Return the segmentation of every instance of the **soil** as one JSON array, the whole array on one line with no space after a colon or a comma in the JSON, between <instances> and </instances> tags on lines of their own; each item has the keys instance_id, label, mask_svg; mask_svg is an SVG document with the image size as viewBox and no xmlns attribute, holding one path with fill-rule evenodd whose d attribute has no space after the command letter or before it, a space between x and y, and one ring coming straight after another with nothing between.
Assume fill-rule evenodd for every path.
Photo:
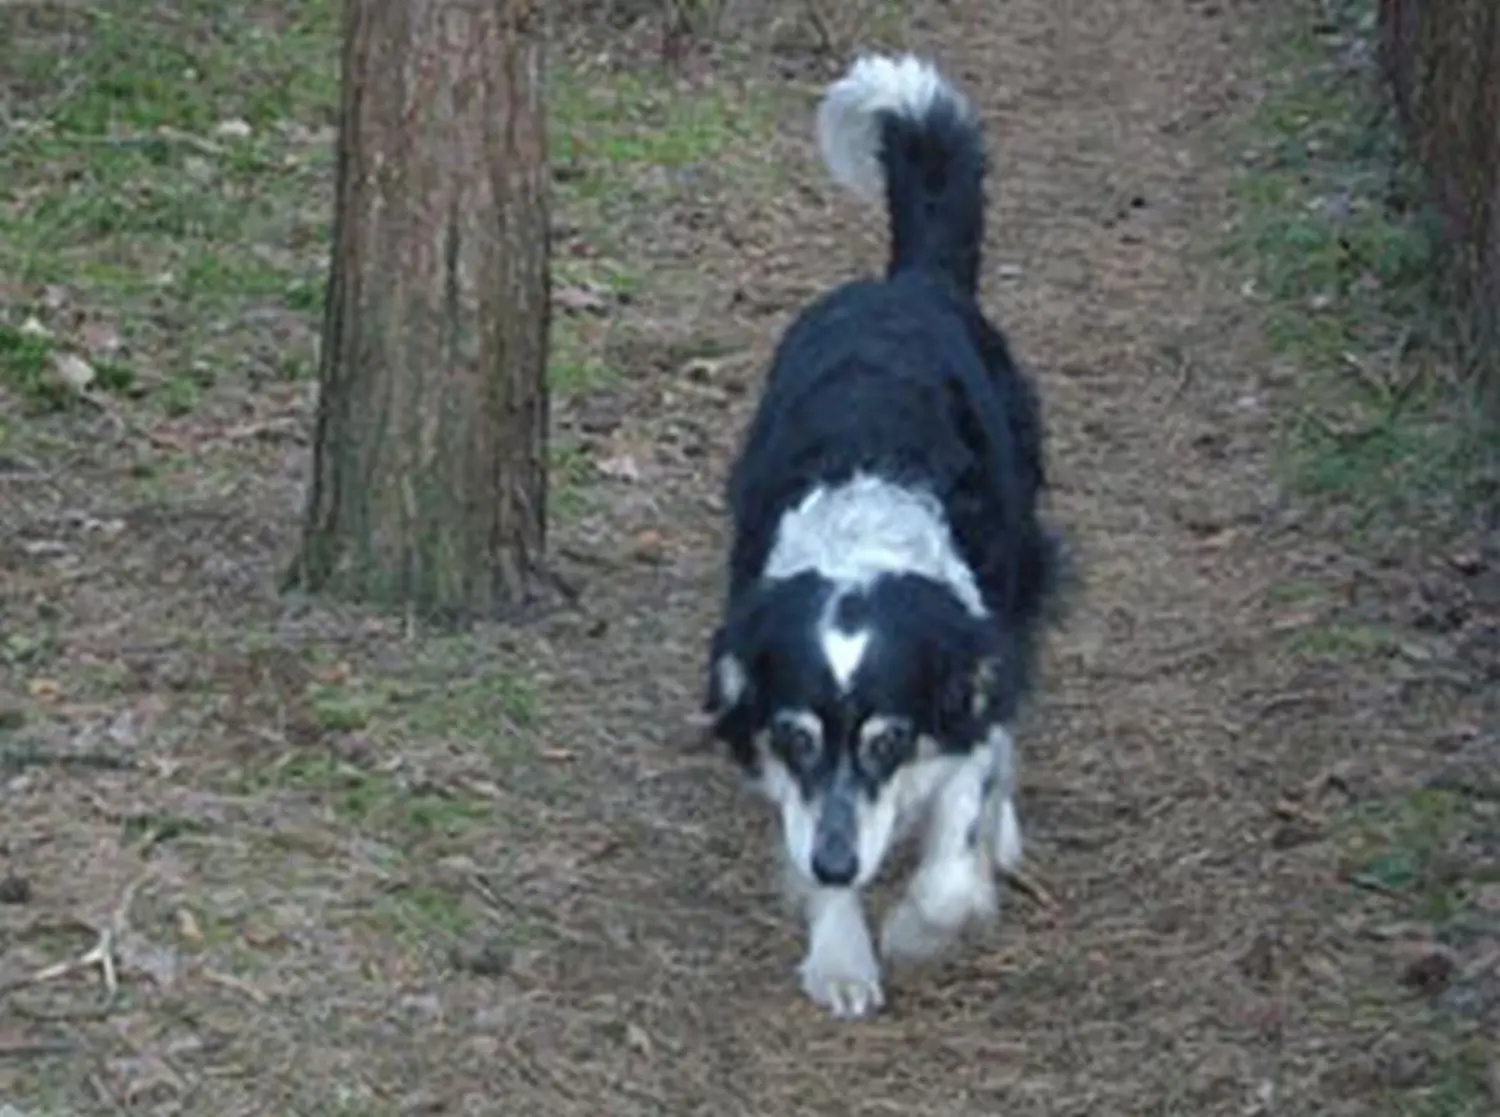
<instances>
[{"instance_id":1,"label":"soil","mask_svg":"<svg viewBox=\"0 0 1500 1117\"><path fill-rule=\"evenodd\" d=\"M1333 517L1289 499L1272 471L1278 389L1250 307L1207 250L1228 213L1222 124L1255 94L1257 4L954 0L925 7L911 34L981 105L995 160L985 300L1041 383L1049 425L1054 517L1072 544L1082 577L1021 731L1021 809L1038 896L1011 891L999 930L937 967L892 978L888 1011L868 1022L838 1023L805 1001L794 982L802 937L775 900L772 823L720 758L688 747L721 580L724 527L719 485L771 345L801 302L824 285L881 265L884 223L824 184L809 138L818 73L775 77L798 88L765 158L775 182L692 198L640 224L639 259L693 272L692 299L648 293L613 311L632 325L615 355L631 374L560 409L559 430L598 465L554 524L553 555L579 602L526 624L446 638L378 614L282 597L276 580L296 541L312 404L306 385L273 385L214 438L120 428L105 414L74 420L97 435L15 463L5 477L4 607L43 626L58 652L45 673L14 668L0 829L0 1097L24 1113L671 1114L1368 1114L1442 1097L1453 1072L1430 1016L1494 1023L1494 926L1437 945L1379 888L1350 885L1349 821L1441 773L1493 773L1495 721L1479 679L1495 645L1434 668L1423 618L1463 601L1462 633L1478 633L1500 604L1477 589L1489 557L1423 553L1385 562L1345 549ZM1327 617L1284 591L1295 584L1377 611L1388 628L1413 634L1397 657L1317 656L1291 637ZM121 993L102 1008L98 969L24 984L26 974L82 954L107 930ZM385 733L360 702L425 711ZM1470 867L1500 848L1495 826L1468 832ZM162 465L148 494L132 477L144 457ZM56 749L97 757L92 766L56 763ZM53 751L52 762L28 763L21 741ZM1443 1008L1464 973L1468 1008Z\"/></svg>"}]
</instances>

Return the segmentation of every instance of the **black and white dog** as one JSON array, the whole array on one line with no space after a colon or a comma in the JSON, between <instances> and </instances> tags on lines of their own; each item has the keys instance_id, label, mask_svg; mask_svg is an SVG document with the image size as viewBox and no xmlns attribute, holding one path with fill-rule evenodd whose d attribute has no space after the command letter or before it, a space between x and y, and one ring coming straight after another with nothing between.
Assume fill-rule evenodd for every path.
<instances>
[{"instance_id":1,"label":"black and white dog","mask_svg":"<svg viewBox=\"0 0 1500 1117\"><path fill-rule=\"evenodd\" d=\"M827 90L816 117L821 154L835 182L887 207L893 244L885 279L847 283L807 308L783 337L727 488L734 530L725 618L713 638L706 709L716 736L781 813L787 890L807 920L810 943L799 973L805 993L838 1016L863 1016L883 1005L881 969L861 907L860 890L875 877L891 845L914 826L926 827L922 864L880 933L880 954L891 961L927 959L998 910L994 866L1015 867L1022 853L1009 729L1028 684L1035 640L1054 579L1057 549L1038 519L1037 502L1045 484L1039 402L976 301L983 231L985 157L978 118L962 95L926 61L864 57Z\"/></svg>"}]
</instances>

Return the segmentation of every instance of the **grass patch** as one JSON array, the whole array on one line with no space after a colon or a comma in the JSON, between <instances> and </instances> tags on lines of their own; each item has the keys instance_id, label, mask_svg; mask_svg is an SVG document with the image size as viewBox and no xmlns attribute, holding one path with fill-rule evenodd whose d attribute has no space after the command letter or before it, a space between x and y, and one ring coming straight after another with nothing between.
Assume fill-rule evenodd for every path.
<instances>
[{"instance_id":1,"label":"grass patch","mask_svg":"<svg viewBox=\"0 0 1500 1117\"><path fill-rule=\"evenodd\" d=\"M420 786L395 774L364 767L347 760L331 749L309 747L285 756L272 765L243 772L238 784L243 793L307 796L321 802L334 817L366 835L399 839L404 843L438 843L461 836L471 828L485 823L493 813L488 800L452 791Z\"/></svg>"},{"instance_id":2,"label":"grass patch","mask_svg":"<svg viewBox=\"0 0 1500 1117\"><path fill-rule=\"evenodd\" d=\"M1437 922L1449 920L1469 904L1471 887L1485 875L1455 860L1453 851L1474 826L1473 806L1462 794L1436 789L1420 789L1398 797L1363 806L1350 821L1345 848L1354 865L1351 876L1355 883L1400 898L1413 916ZM1495 878L1500 880L1500 867L1492 867Z\"/></svg>"},{"instance_id":3,"label":"grass patch","mask_svg":"<svg viewBox=\"0 0 1500 1117\"><path fill-rule=\"evenodd\" d=\"M1426 927L1436 939L1462 943L1492 933L1493 915L1481 897L1500 880L1500 868L1476 835L1500 833L1500 813L1461 793L1429 787L1361 804L1346 821L1339 836L1350 883L1363 892L1383 896L1399 926ZM1482 969L1470 979L1460 971L1444 989L1417 1001L1410 989L1376 986L1357 991L1351 1006L1364 1005L1363 1012L1387 1035L1403 1035L1421 1063L1416 1082L1386 1088L1372 1110L1390 1117L1480 1117L1494 1113L1494 1029L1463 1005L1486 1003L1494 994ZM1391 1020L1391 1010L1400 1007L1399 1023Z\"/></svg>"},{"instance_id":4,"label":"grass patch","mask_svg":"<svg viewBox=\"0 0 1500 1117\"><path fill-rule=\"evenodd\" d=\"M93 362L100 386L133 393L168 416L190 415L218 392L243 393L261 383L308 378L314 373L331 227L333 159L339 83L339 4L325 0L296 5L190 0L169 7L107 0L89 6L0 8L0 33L18 67L1 82L0 272L11 285L0 292L0 379L36 411L60 409L74 397L56 378L54 353L73 345L78 312L110 322L129 361ZM556 256L557 283L596 289L613 301L636 296L646 281L623 263L640 257L639 221L675 194L699 192L708 176L770 173L739 157L767 127L763 105L727 85L688 89L657 65L605 74L558 57L550 70L549 107L557 181L555 205L564 225L580 231ZM551 376L560 397L588 393L613 378L598 315L557 315ZM20 330L33 316L57 336L49 340Z\"/></svg>"},{"instance_id":5,"label":"grass patch","mask_svg":"<svg viewBox=\"0 0 1500 1117\"><path fill-rule=\"evenodd\" d=\"M1346 61L1373 46L1375 0L1317 4L1317 18L1278 21L1267 49L1273 73L1269 92L1236 141L1246 155L1232 187L1237 218L1228 244L1248 291L1260 303L1268 345L1294 385L1293 403L1282 431L1281 456L1286 477L1301 493L1347 506L1358 530L1372 530L1392 517L1409 520L1462 511L1478 493L1488 458L1477 408L1453 375L1452 314L1442 309L1434 276L1440 272L1432 217L1415 199L1423 196L1416 169L1406 165L1394 125L1372 96L1373 67Z\"/></svg>"},{"instance_id":6,"label":"grass patch","mask_svg":"<svg viewBox=\"0 0 1500 1117\"><path fill-rule=\"evenodd\" d=\"M1233 221L1226 246L1242 291L1255 304L1283 391L1278 425L1277 466L1285 485L1315 505L1338 511L1355 550L1379 550L1385 536L1419 527L1438 538L1446 528L1460 527L1491 484L1494 433L1483 428L1477 401L1461 382L1455 313L1444 306L1441 249L1418 169L1406 162L1394 119L1376 99L1375 0L1294 0L1268 28L1263 50L1269 72L1264 99L1231 138L1240 163L1232 184ZM1349 881L1348 906L1368 899L1370 920L1419 927L1441 942L1483 915L1474 898L1497 877L1480 836L1497 832L1489 803L1432 785L1359 803L1344 815L1333 835ZM1474 1024L1435 993L1425 998L1393 977L1349 990L1350 1027L1409 1038L1420 1067L1402 1084L1381 1082L1370 1111L1395 1117L1473 1117L1494 1112L1491 1040L1476 1044ZM1337 615L1337 600L1311 582L1289 581L1271 591L1272 604L1311 621L1287 633L1286 646L1299 655L1346 665L1400 657L1409 638L1399 628Z\"/></svg>"},{"instance_id":7,"label":"grass patch","mask_svg":"<svg viewBox=\"0 0 1500 1117\"><path fill-rule=\"evenodd\" d=\"M1342 661L1387 657L1397 654L1400 649L1400 638L1385 626L1327 621L1296 630L1287 642L1288 649L1310 658Z\"/></svg>"}]
</instances>

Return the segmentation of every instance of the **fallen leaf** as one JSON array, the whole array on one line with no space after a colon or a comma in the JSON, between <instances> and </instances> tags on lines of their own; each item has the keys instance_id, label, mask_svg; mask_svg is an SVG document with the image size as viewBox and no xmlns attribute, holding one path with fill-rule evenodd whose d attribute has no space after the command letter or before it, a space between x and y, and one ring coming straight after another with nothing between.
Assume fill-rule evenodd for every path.
<instances>
[{"instance_id":1,"label":"fallen leaf","mask_svg":"<svg viewBox=\"0 0 1500 1117\"><path fill-rule=\"evenodd\" d=\"M28 688L31 695L36 698L43 701L54 701L61 696L62 690L60 683L56 680L49 678L39 678L31 681Z\"/></svg>"},{"instance_id":2,"label":"fallen leaf","mask_svg":"<svg viewBox=\"0 0 1500 1117\"><path fill-rule=\"evenodd\" d=\"M203 945L204 937L200 924L194 914L188 908L180 908L176 914L177 929L179 937L189 944L196 947Z\"/></svg>"},{"instance_id":3,"label":"fallen leaf","mask_svg":"<svg viewBox=\"0 0 1500 1117\"><path fill-rule=\"evenodd\" d=\"M345 684L354 676L352 665L346 661L338 661L333 665L315 670L313 674L316 681L321 684L331 686Z\"/></svg>"},{"instance_id":4,"label":"fallen leaf","mask_svg":"<svg viewBox=\"0 0 1500 1117\"><path fill-rule=\"evenodd\" d=\"M665 542L660 532L648 529L638 533L632 542L631 555L638 562L653 564L662 562L665 558Z\"/></svg>"},{"instance_id":5,"label":"fallen leaf","mask_svg":"<svg viewBox=\"0 0 1500 1117\"><path fill-rule=\"evenodd\" d=\"M262 922L252 921L246 924L242 930L242 937L247 944L253 947L262 948L272 946L280 942L283 936L281 930L274 925Z\"/></svg>"},{"instance_id":6,"label":"fallen leaf","mask_svg":"<svg viewBox=\"0 0 1500 1117\"><path fill-rule=\"evenodd\" d=\"M628 482L638 482L641 478L641 471L635 459L629 455L621 455L598 462L596 466L597 471L606 478Z\"/></svg>"},{"instance_id":7,"label":"fallen leaf","mask_svg":"<svg viewBox=\"0 0 1500 1117\"><path fill-rule=\"evenodd\" d=\"M115 1082L125 1104L133 1107L147 1098L162 1101L180 1096L186 1088L182 1078L160 1058L149 1054L109 1059L105 1066Z\"/></svg>"},{"instance_id":8,"label":"fallen leaf","mask_svg":"<svg viewBox=\"0 0 1500 1117\"><path fill-rule=\"evenodd\" d=\"M25 336L46 339L52 336L52 332L34 316L28 316L19 328L19 332Z\"/></svg>"},{"instance_id":9,"label":"fallen leaf","mask_svg":"<svg viewBox=\"0 0 1500 1117\"><path fill-rule=\"evenodd\" d=\"M199 182L208 182L214 177L215 171L214 165L209 159L195 155L189 155L183 159L183 171L190 178Z\"/></svg>"},{"instance_id":10,"label":"fallen leaf","mask_svg":"<svg viewBox=\"0 0 1500 1117\"><path fill-rule=\"evenodd\" d=\"M89 363L76 355L68 353L53 353L53 359L56 370L61 380L74 391L84 392L92 385L96 377L95 371Z\"/></svg>"},{"instance_id":11,"label":"fallen leaf","mask_svg":"<svg viewBox=\"0 0 1500 1117\"><path fill-rule=\"evenodd\" d=\"M564 284L552 292L552 300L555 306L565 312L582 313L600 313L607 309L609 301L601 289L594 285Z\"/></svg>"},{"instance_id":12,"label":"fallen leaf","mask_svg":"<svg viewBox=\"0 0 1500 1117\"><path fill-rule=\"evenodd\" d=\"M181 966L177 953L170 948L154 942L140 933L130 931L116 939L115 947L121 967L148 977L158 988L165 988L172 984L180 972Z\"/></svg>"},{"instance_id":13,"label":"fallen leaf","mask_svg":"<svg viewBox=\"0 0 1500 1117\"><path fill-rule=\"evenodd\" d=\"M118 331L108 323L100 321L92 321L85 324L79 332L78 339L82 347L93 356L108 356L117 353L122 347L123 343Z\"/></svg>"},{"instance_id":14,"label":"fallen leaf","mask_svg":"<svg viewBox=\"0 0 1500 1117\"><path fill-rule=\"evenodd\" d=\"M703 382L715 379L725 368L733 365L741 358L737 355L714 358L700 356L689 359L679 368L680 375L691 380Z\"/></svg>"},{"instance_id":15,"label":"fallen leaf","mask_svg":"<svg viewBox=\"0 0 1500 1117\"><path fill-rule=\"evenodd\" d=\"M1199 548L1203 550L1216 551L1226 549L1235 541L1239 534L1235 528L1223 528L1201 538L1198 542Z\"/></svg>"},{"instance_id":16,"label":"fallen leaf","mask_svg":"<svg viewBox=\"0 0 1500 1117\"><path fill-rule=\"evenodd\" d=\"M1404 641L1399 646L1400 653L1410 661L1420 663L1427 663L1435 660L1435 652L1428 646L1412 641Z\"/></svg>"},{"instance_id":17,"label":"fallen leaf","mask_svg":"<svg viewBox=\"0 0 1500 1117\"><path fill-rule=\"evenodd\" d=\"M122 748L135 748L139 742L139 731L133 710L127 708L116 715L105 729L105 736L114 744Z\"/></svg>"},{"instance_id":18,"label":"fallen leaf","mask_svg":"<svg viewBox=\"0 0 1500 1117\"><path fill-rule=\"evenodd\" d=\"M1450 562L1456 570L1466 575L1476 574L1484 570L1486 564L1483 556L1476 552L1462 552L1449 557Z\"/></svg>"},{"instance_id":19,"label":"fallen leaf","mask_svg":"<svg viewBox=\"0 0 1500 1117\"><path fill-rule=\"evenodd\" d=\"M634 1023L627 1023L625 1031L627 1045L637 1053L642 1055L649 1056L654 1048L648 1033L641 1027Z\"/></svg>"},{"instance_id":20,"label":"fallen leaf","mask_svg":"<svg viewBox=\"0 0 1500 1117\"><path fill-rule=\"evenodd\" d=\"M1273 632L1283 632L1306 627L1315 623L1319 620L1319 614L1312 612L1300 612L1285 615L1273 621L1270 627Z\"/></svg>"}]
</instances>

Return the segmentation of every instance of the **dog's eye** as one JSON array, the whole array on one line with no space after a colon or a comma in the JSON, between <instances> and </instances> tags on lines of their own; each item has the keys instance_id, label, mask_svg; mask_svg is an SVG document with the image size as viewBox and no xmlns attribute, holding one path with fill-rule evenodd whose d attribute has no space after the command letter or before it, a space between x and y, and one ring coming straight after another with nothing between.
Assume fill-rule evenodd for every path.
<instances>
[{"instance_id":1,"label":"dog's eye","mask_svg":"<svg viewBox=\"0 0 1500 1117\"><path fill-rule=\"evenodd\" d=\"M895 767L907 758L912 747L913 736L909 727L900 723L882 725L870 731L862 737L860 750L863 767L875 771L887 770Z\"/></svg>"},{"instance_id":2,"label":"dog's eye","mask_svg":"<svg viewBox=\"0 0 1500 1117\"><path fill-rule=\"evenodd\" d=\"M806 726L791 722L777 722L773 727L771 741L772 747L790 767L796 770L803 770L811 766L818 752L818 739Z\"/></svg>"}]
</instances>

